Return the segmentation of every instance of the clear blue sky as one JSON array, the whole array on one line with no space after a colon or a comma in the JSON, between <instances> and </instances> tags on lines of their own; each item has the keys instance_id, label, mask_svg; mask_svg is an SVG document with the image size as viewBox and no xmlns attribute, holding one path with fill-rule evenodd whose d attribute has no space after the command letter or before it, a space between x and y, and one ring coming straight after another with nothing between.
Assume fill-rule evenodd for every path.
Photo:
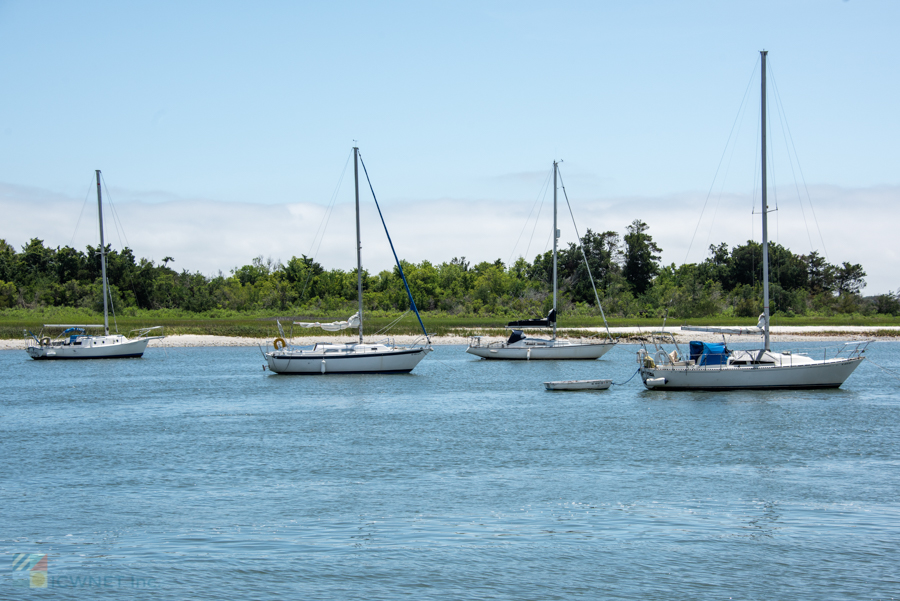
<instances>
[{"instance_id":1,"label":"clear blue sky","mask_svg":"<svg viewBox=\"0 0 900 601\"><path fill-rule=\"evenodd\" d=\"M178 219L177 205L205 201L211 214L226 215L235 204L328 203L353 140L358 140L380 196L388 206L525 205L530 208L552 159L564 158L568 186L578 191L584 207L641 205L615 223L587 222L581 228L622 230L631 219L643 218L660 241L686 237L655 217L658 205L670 206L673 198L686 198L684 225L690 237L760 50L767 49L807 183L853 195L879 190L872 206L900 204L897 142L900 137L900 3L827 0L800 2L321 2L0 2L0 185L21 231L0 226L0 237L17 244L37 235L54 245L69 243L40 230L46 207L41 198L70 199L75 221L94 169L101 168L118 201L166 204L166 219ZM828 238L861 233L878 214L863 214L839 200L816 211L841 211L842 231L823 231L832 262L859 261L870 271L869 294L900 286L883 252L848 256ZM453 215L456 253L418 244L405 253L410 260L447 260L447 253L492 260L513 245L466 238L464 215ZM180 267L208 271L228 268L270 251L263 237L253 242L259 249L242 260L198 247L178 247ZM752 193L753 164L745 164L723 189L738 195ZM282 258L308 251L306 242L274 253ZM135 253L160 259L165 251L147 244ZM686 254L663 246L666 261L680 263ZM197 216L184 216L199 228L220 227ZM506 230L496 223L501 238L521 231L521 221ZM750 122L758 99L751 93ZM737 219L750 219L743 204ZM146 224L124 224L129 232Z\"/></svg>"}]
</instances>

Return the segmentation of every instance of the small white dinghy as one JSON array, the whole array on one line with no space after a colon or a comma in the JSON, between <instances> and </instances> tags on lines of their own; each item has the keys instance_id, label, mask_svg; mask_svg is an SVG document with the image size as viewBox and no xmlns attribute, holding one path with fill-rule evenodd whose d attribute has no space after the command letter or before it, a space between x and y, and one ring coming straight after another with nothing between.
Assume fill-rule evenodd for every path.
<instances>
[{"instance_id":1,"label":"small white dinghy","mask_svg":"<svg viewBox=\"0 0 900 601\"><path fill-rule=\"evenodd\" d=\"M595 379L593 380L579 380L557 381L544 382L546 389L551 391L560 390L604 390L609 388L612 381L609 379Z\"/></svg>"}]
</instances>

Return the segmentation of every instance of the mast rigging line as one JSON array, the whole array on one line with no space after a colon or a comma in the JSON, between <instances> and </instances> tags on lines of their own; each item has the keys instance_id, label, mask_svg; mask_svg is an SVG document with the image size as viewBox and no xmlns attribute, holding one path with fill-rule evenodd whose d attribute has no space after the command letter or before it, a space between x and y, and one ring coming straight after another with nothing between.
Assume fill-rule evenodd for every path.
<instances>
[{"instance_id":1,"label":"mast rigging line","mask_svg":"<svg viewBox=\"0 0 900 601\"><path fill-rule=\"evenodd\" d=\"M92 177L88 187L79 217L76 223L72 238L70 240L69 247L73 249L74 239L77 234L78 229L81 220L89 197L94 185L94 178Z\"/></svg>"},{"instance_id":2,"label":"mast rigging line","mask_svg":"<svg viewBox=\"0 0 900 601\"><path fill-rule=\"evenodd\" d=\"M124 226L121 222L116 209L104 177L101 170L101 181L105 190L107 201L110 207L110 211L113 217L113 224L120 242L120 246L130 248L130 244L125 233Z\"/></svg>"},{"instance_id":3,"label":"mast rigging line","mask_svg":"<svg viewBox=\"0 0 900 601\"><path fill-rule=\"evenodd\" d=\"M778 211L777 183L776 182L776 166L774 153L775 149L775 144L770 141L767 154L767 163L771 166L767 172L767 187L771 189L774 200L775 207L774 212ZM766 96L767 118L767 140L774 140L772 133L772 119L768 118L769 113L768 104L768 88L767 86ZM770 213L767 203L765 210ZM769 179L772 183L768 183ZM778 233L776 230L776 238Z\"/></svg>"},{"instance_id":4,"label":"mast rigging line","mask_svg":"<svg viewBox=\"0 0 900 601\"><path fill-rule=\"evenodd\" d=\"M397 318L376 332L374 335L377 336L387 332L403 319L410 310L409 309L403 313Z\"/></svg>"},{"instance_id":5,"label":"mast rigging line","mask_svg":"<svg viewBox=\"0 0 900 601\"><path fill-rule=\"evenodd\" d=\"M113 218L113 223L122 248L130 248L130 244L128 240L125 231L124 225L121 221L104 177L101 170L100 175L101 182L106 193L106 198L111 210ZM138 302L138 294L135 285L133 274L129 273L130 284L133 292L136 305ZM117 321L114 310L113 303L111 286L108 290L110 305L113 310L113 317L117 333ZM121 242L124 236L125 243Z\"/></svg>"},{"instance_id":6,"label":"mast rigging line","mask_svg":"<svg viewBox=\"0 0 900 601\"><path fill-rule=\"evenodd\" d=\"M796 154L792 155L790 146L788 144L788 137L785 128L787 124L787 120L774 77L772 72L771 77L774 89L775 106L781 128L782 136L785 142L789 164L793 179L804 224L808 239L810 250L814 249L808 223L805 216L805 212L794 168L794 159L796 158L799 166L799 158Z\"/></svg>"},{"instance_id":7,"label":"mast rigging line","mask_svg":"<svg viewBox=\"0 0 900 601\"><path fill-rule=\"evenodd\" d=\"M409 298L411 307L415 313L425 336L430 344L430 338L425 328L411 292L401 264L397 255L385 222L370 179L368 173L361 155L357 148L357 153L360 163L363 167L364 173L386 234L400 274Z\"/></svg>"},{"instance_id":8,"label":"mast rigging line","mask_svg":"<svg viewBox=\"0 0 900 601\"><path fill-rule=\"evenodd\" d=\"M780 245L780 220L778 212L778 204L776 176L775 147L774 142L770 141L767 150L767 164L771 166L767 171L767 194L769 189L771 189L775 207L773 211L769 211L768 198L764 209L767 212L775 212L776 223L775 243ZM767 85L765 98L766 110L767 140L775 140L772 134L773 120L769 116L770 113L768 100L769 90ZM773 271L773 257L768 257L769 272Z\"/></svg>"},{"instance_id":9,"label":"mast rigging line","mask_svg":"<svg viewBox=\"0 0 900 601\"><path fill-rule=\"evenodd\" d=\"M714 228L728 176L737 148L736 140L740 133L746 119L747 111L746 99L753 81L754 68L745 93L744 99L738 113L740 120L738 124L738 131L735 135L735 143L731 144L731 149L725 171L723 175L716 200L715 208L709 230L707 233L705 245L708 248L710 244L710 239Z\"/></svg>"},{"instance_id":10,"label":"mast rigging line","mask_svg":"<svg viewBox=\"0 0 900 601\"><path fill-rule=\"evenodd\" d=\"M577 237L580 243L579 245L585 264L598 307L600 309L604 324L607 332L608 338L612 339L608 325L591 272L584 248L584 244L577 227L572 208L568 198L562 177L557 165L556 169L560 180L560 186L563 191Z\"/></svg>"},{"instance_id":11,"label":"mast rigging line","mask_svg":"<svg viewBox=\"0 0 900 601\"><path fill-rule=\"evenodd\" d=\"M714 187L726 153L729 145L734 134L734 130L743 112L745 103L756 72L756 67L761 60L757 57L757 61L752 72L736 116L721 156L709 190L696 226L683 263L686 263L690 252L709 200Z\"/></svg>"},{"instance_id":12,"label":"mast rigging line","mask_svg":"<svg viewBox=\"0 0 900 601\"><path fill-rule=\"evenodd\" d=\"M333 208L344 178L351 158L353 154L351 150L346 161L335 189L311 243L309 253L311 262L314 263L324 239L324 235L333 212ZM311 278L312 272L311 263L307 270L307 277L303 287L299 296L301 302ZM315 244L318 238L318 245ZM315 246L315 252L312 251Z\"/></svg>"},{"instance_id":13,"label":"mast rigging line","mask_svg":"<svg viewBox=\"0 0 900 601\"><path fill-rule=\"evenodd\" d=\"M527 260L527 256L532 242L541 210L547 195L547 191L549 187L552 171L548 172L543 184L532 206L528 216L525 221L507 263L508 266L512 264L512 258L524 232L527 227L527 223L530 221L536 205L538 208L535 220L526 250L522 256ZM538 206L538 201L540 201L540 205Z\"/></svg>"},{"instance_id":14,"label":"mast rigging line","mask_svg":"<svg viewBox=\"0 0 900 601\"><path fill-rule=\"evenodd\" d=\"M755 210L757 199L756 194L761 191L761 179L760 140L761 136L757 135L756 138L754 152L754 177L753 192L751 200L751 216L757 214ZM757 113L757 124L756 131L761 132L762 107L759 103ZM750 240L755 240L755 220L751 217L751 231ZM755 282L755 270L754 272L754 284ZM753 259L755 262L755 254Z\"/></svg>"},{"instance_id":15,"label":"mast rigging line","mask_svg":"<svg viewBox=\"0 0 900 601\"><path fill-rule=\"evenodd\" d=\"M820 241L827 260L828 256L827 249L818 222L817 218L802 168L789 124L786 117L786 112L783 107L783 103L775 80L774 71L771 74L775 91L776 106L779 111L779 116L782 118L783 126L787 128L787 137L790 141L790 148L793 152L793 156L797 162L797 167L800 173L809 204ZM798 197L801 207L801 211L803 211L802 202L802 198L798 190ZM793 175L793 162L791 162L792 173ZM810 239L811 251L812 249L812 243ZM789 159L792 155L788 152ZM805 211L803 215L805 223ZM794 176L795 180L796 187L796 176ZM808 226L807 231L809 237Z\"/></svg>"}]
</instances>

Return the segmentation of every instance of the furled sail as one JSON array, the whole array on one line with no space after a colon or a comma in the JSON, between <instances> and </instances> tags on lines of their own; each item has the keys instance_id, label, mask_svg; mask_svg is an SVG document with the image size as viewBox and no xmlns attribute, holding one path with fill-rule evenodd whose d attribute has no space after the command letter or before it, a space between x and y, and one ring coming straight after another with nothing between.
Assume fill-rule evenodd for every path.
<instances>
[{"instance_id":1,"label":"furled sail","mask_svg":"<svg viewBox=\"0 0 900 601\"><path fill-rule=\"evenodd\" d=\"M340 331L345 329L358 327L360 322L358 313L356 313L347 320L345 321L337 321L328 323L312 322L292 322L296 325L306 328L320 328L327 331Z\"/></svg>"},{"instance_id":2,"label":"furled sail","mask_svg":"<svg viewBox=\"0 0 900 601\"><path fill-rule=\"evenodd\" d=\"M551 310L547 317L543 319L535 319L512 321L507 324L507 328L551 328L556 322L556 310Z\"/></svg>"},{"instance_id":3,"label":"furled sail","mask_svg":"<svg viewBox=\"0 0 900 601\"><path fill-rule=\"evenodd\" d=\"M681 330L692 331L738 335L764 335L766 328L766 322L764 314L760 315L758 323L756 327L744 328L736 327L738 328L697 326L681 326Z\"/></svg>"}]
</instances>

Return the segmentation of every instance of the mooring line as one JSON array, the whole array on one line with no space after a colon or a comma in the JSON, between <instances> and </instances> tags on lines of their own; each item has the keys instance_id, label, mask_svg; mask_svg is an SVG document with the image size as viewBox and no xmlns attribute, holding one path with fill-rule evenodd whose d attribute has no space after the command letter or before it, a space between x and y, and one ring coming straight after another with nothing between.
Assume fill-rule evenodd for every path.
<instances>
[{"instance_id":1,"label":"mooring line","mask_svg":"<svg viewBox=\"0 0 900 601\"><path fill-rule=\"evenodd\" d=\"M900 380L900 376L897 375L897 374L890 370L878 364L873 361L868 357L866 357L866 360L882 370L889 375L895 378L896 379Z\"/></svg>"},{"instance_id":2,"label":"mooring line","mask_svg":"<svg viewBox=\"0 0 900 601\"><path fill-rule=\"evenodd\" d=\"M611 382L612 385L622 385L626 384L631 381L640 370L640 366L635 372L629 379L624 382L620 383L615 382Z\"/></svg>"}]
</instances>

